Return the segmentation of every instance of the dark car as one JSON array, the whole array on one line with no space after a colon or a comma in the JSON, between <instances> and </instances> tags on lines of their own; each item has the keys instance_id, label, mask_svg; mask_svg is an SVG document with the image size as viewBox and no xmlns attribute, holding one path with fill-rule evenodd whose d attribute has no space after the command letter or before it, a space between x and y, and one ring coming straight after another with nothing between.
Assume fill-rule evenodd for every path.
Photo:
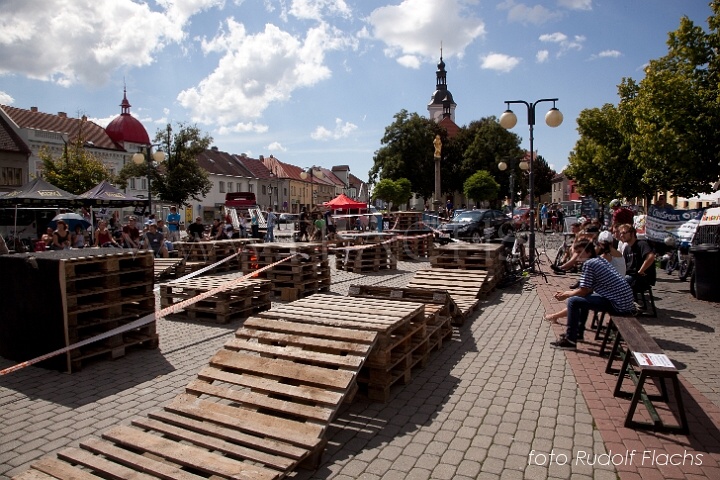
<instances>
[{"instance_id":1,"label":"dark car","mask_svg":"<svg viewBox=\"0 0 720 480\"><path fill-rule=\"evenodd\" d=\"M511 219L500 210L480 209L478 210L468 210L461 213L456 216L448 223L441 226L437 238L440 243L447 243L454 239L466 240L476 243L502 237L513 231Z\"/></svg>"}]
</instances>

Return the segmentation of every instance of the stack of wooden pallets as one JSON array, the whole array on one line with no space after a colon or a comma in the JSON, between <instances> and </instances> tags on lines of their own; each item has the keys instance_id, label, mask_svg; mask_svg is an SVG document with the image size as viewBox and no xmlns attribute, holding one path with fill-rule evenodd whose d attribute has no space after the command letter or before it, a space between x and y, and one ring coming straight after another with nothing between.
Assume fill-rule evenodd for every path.
<instances>
[{"instance_id":1,"label":"stack of wooden pallets","mask_svg":"<svg viewBox=\"0 0 720 480\"><path fill-rule=\"evenodd\" d=\"M195 271L217 262L242 250L248 245L261 242L257 239L247 238L241 239L216 240L193 242L175 242L174 247L178 253L178 257L186 259L187 268L190 272ZM239 269L239 264L237 260L233 259L218 266L213 270L216 272L223 272L237 270Z\"/></svg>"},{"instance_id":2,"label":"stack of wooden pallets","mask_svg":"<svg viewBox=\"0 0 720 480\"><path fill-rule=\"evenodd\" d=\"M430 257L431 268L440 268L470 270L485 270L488 274L484 284L484 294L493 289L502 278L504 270L504 248L502 244L488 243L452 243L435 247Z\"/></svg>"},{"instance_id":3,"label":"stack of wooden pallets","mask_svg":"<svg viewBox=\"0 0 720 480\"><path fill-rule=\"evenodd\" d=\"M396 269L398 258L400 254L400 240L395 238L377 243L364 244L345 247L339 247L335 249L336 261L336 269L355 273L359 273L389 269Z\"/></svg>"},{"instance_id":4,"label":"stack of wooden pallets","mask_svg":"<svg viewBox=\"0 0 720 480\"><path fill-rule=\"evenodd\" d=\"M388 401L391 386L399 383L406 384L411 380L413 368L423 366L427 363L432 347L428 333L428 321L422 304L391 300L375 299L360 303L357 299L333 295L319 294L268 310L259 315L264 318L306 323L312 325L347 328L376 333L378 337L377 343L370 355L358 378L362 390L373 400Z\"/></svg>"},{"instance_id":5,"label":"stack of wooden pallets","mask_svg":"<svg viewBox=\"0 0 720 480\"><path fill-rule=\"evenodd\" d=\"M480 299L483 295L483 286L488 276L487 272L480 270L463 270L439 268L432 268L417 271L406 287L435 291L439 290L446 291L460 310L463 317L467 317L479 307Z\"/></svg>"},{"instance_id":6,"label":"stack of wooden pallets","mask_svg":"<svg viewBox=\"0 0 720 480\"><path fill-rule=\"evenodd\" d=\"M5 274L0 282L5 299L3 317L0 323L0 356L19 361L26 360L90 338L130 323L155 311L153 259L151 251L119 251L115 249L88 249L0 256L0 268ZM73 350L41 364L71 372L80 369L87 360L104 357L115 358L125 355L130 347L141 345L147 348L157 348L158 344L155 321L146 325Z\"/></svg>"},{"instance_id":7,"label":"stack of wooden pallets","mask_svg":"<svg viewBox=\"0 0 720 480\"><path fill-rule=\"evenodd\" d=\"M178 278L184 275L186 266L186 260L182 257L176 257L172 258L154 258L154 277L156 281L172 279Z\"/></svg>"},{"instance_id":8,"label":"stack of wooden pallets","mask_svg":"<svg viewBox=\"0 0 720 480\"><path fill-rule=\"evenodd\" d=\"M102 433L101 438L92 437L79 441L79 448L72 447L35 462L30 469L15 478L22 480L60 478L72 479L111 478L174 479L237 478L264 480L285 478L299 465L316 468L326 443L324 435L340 407L356 390L356 378L376 340L377 333L352 328L264 318L251 317L186 387L186 392L179 395L161 410L131 420L131 425L116 426Z\"/></svg>"},{"instance_id":9,"label":"stack of wooden pallets","mask_svg":"<svg viewBox=\"0 0 720 480\"><path fill-rule=\"evenodd\" d=\"M401 243L400 255L402 260L409 260L424 259L430 257L433 246L433 232L426 233L422 232L415 234L410 233L401 235L398 237Z\"/></svg>"},{"instance_id":10,"label":"stack of wooden pallets","mask_svg":"<svg viewBox=\"0 0 720 480\"><path fill-rule=\"evenodd\" d=\"M390 229L398 233L405 234L408 232L427 232L427 228L423 225L423 212L419 211L400 211L396 212L392 212L391 215Z\"/></svg>"},{"instance_id":11,"label":"stack of wooden pallets","mask_svg":"<svg viewBox=\"0 0 720 480\"><path fill-rule=\"evenodd\" d=\"M258 274L259 278L266 279L272 282L272 289L276 296L285 301L292 301L316 293L329 291L331 282L329 261L327 254L327 246L321 243L312 243L299 242L295 243L268 243L249 245L240 253L240 262L243 273L247 274L280 261L288 257L294 257Z\"/></svg>"},{"instance_id":12,"label":"stack of wooden pallets","mask_svg":"<svg viewBox=\"0 0 720 480\"><path fill-rule=\"evenodd\" d=\"M261 311L269 309L271 305L272 285L268 280L249 279L241 282L213 296L184 308L182 312L169 316L170 319L178 319L205 320L223 324L239 318L244 318ZM212 275L198 278L166 283L160 286L160 296L162 309L198 295L233 280L227 275Z\"/></svg>"}]
</instances>

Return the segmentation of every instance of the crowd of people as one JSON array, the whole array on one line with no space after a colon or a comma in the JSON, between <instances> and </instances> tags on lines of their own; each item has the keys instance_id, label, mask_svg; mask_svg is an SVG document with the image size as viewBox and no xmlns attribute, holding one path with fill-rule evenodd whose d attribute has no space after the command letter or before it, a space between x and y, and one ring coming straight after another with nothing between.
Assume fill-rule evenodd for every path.
<instances>
[{"instance_id":1,"label":"crowd of people","mask_svg":"<svg viewBox=\"0 0 720 480\"><path fill-rule=\"evenodd\" d=\"M582 224L576 223L571 226L573 241L566 258L559 264L553 264L552 269L560 275L577 268L581 271L580 279L567 290L558 292L553 296L559 301L566 301L566 309L544 316L546 320L556 323L567 317L566 332L551 346L563 349L575 349L578 341L583 341L584 328L590 311L605 312L616 315L626 315L635 314L638 307L635 303L635 293L643 292L656 283L656 254L650 243L637 237L637 232L632 223L632 211L622 208L619 202L612 201L613 219L608 230L601 231L599 222L591 220Z\"/></svg>"}]
</instances>

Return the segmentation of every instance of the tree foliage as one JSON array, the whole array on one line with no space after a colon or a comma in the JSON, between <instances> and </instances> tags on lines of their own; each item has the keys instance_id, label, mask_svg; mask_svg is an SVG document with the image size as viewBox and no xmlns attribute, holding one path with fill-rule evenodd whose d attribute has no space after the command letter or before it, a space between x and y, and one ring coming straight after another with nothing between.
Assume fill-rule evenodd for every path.
<instances>
[{"instance_id":1,"label":"tree foliage","mask_svg":"<svg viewBox=\"0 0 720 480\"><path fill-rule=\"evenodd\" d=\"M708 20L709 32L683 16L677 30L669 33L667 55L650 61L641 82L626 77L617 88L620 99L617 108L609 105L581 112L578 122L580 137L570 157L568 176L578 181L581 192L602 198L621 197L649 197L657 191L673 191L675 195L687 197L710 191L712 182L720 176L720 153L716 147L720 142L720 132L717 128L720 116L720 0L715 0L710 3L712 14Z\"/></svg>"},{"instance_id":2,"label":"tree foliage","mask_svg":"<svg viewBox=\"0 0 720 480\"><path fill-rule=\"evenodd\" d=\"M472 175L464 182L463 191L465 196L474 200L478 204L483 201L493 201L497 199L500 189L500 185L489 171L485 170L479 170Z\"/></svg>"},{"instance_id":3,"label":"tree foliage","mask_svg":"<svg viewBox=\"0 0 720 480\"><path fill-rule=\"evenodd\" d=\"M80 134L70 144L66 144L63 154L60 158L54 158L46 148L40 150L39 157L43 163L43 176L50 183L64 190L77 195L86 192L104 180L111 180L111 174L101 161L84 148L85 143L81 126Z\"/></svg>"},{"instance_id":4,"label":"tree foliage","mask_svg":"<svg viewBox=\"0 0 720 480\"><path fill-rule=\"evenodd\" d=\"M379 199L395 205L403 205L407 203L412 195L412 184L407 178L401 178L396 181L386 178L385 178L376 183L374 188L372 198L374 200Z\"/></svg>"},{"instance_id":5,"label":"tree foliage","mask_svg":"<svg viewBox=\"0 0 720 480\"><path fill-rule=\"evenodd\" d=\"M131 162L125 165L119 173L117 183L124 189L129 178L136 177L150 176L152 193L163 201L176 205L189 205L190 200L201 201L201 198L208 194L212 186L207 173L197 162L197 156L210 146L213 139L200 131L198 127L180 123L177 129L177 133L173 133L169 124L166 130L160 130L156 133L155 142L161 143L167 156L162 164L151 162L150 167L145 163L138 165Z\"/></svg>"}]
</instances>

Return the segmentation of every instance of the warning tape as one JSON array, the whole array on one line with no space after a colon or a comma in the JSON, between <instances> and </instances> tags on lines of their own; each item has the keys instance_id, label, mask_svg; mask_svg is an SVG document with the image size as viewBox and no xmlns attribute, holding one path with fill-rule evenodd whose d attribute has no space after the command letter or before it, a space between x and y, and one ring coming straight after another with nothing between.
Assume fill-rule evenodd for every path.
<instances>
[{"instance_id":1,"label":"warning tape","mask_svg":"<svg viewBox=\"0 0 720 480\"><path fill-rule=\"evenodd\" d=\"M206 272L236 257L241 253L237 252L213 264L193 272L182 277L165 282L165 285L179 282L193 278ZM158 284L152 291L159 291L160 287Z\"/></svg>"},{"instance_id":2,"label":"warning tape","mask_svg":"<svg viewBox=\"0 0 720 480\"><path fill-rule=\"evenodd\" d=\"M424 225L429 228L435 233L436 233L442 236L443 232L423 222L420 222L420 224ZM454 242L459 243L468 243L468 242L450 237L448 239Z\"/></svg>"},{"instance_id":3,"label":"warning tape","mask_svg":"<svg viewBox=\"0 0 720 480\"><path fill-rule=\"evenodd\" d=\"M138 328L173 313L177 313L184 308L230 288L250 278L256 277L260 273L297 256L308 257L303 253L296 253L278 261L273 263L241 277L223 283L212 289L143 317L130 323L108 331L96 336L76 343L43 355L17 364L0 371L0 376L6 375L40 362L73 350L118 334ZM213 268L232 257L225 257L227 258L207 267L207 269Z\"/></svg>"}]
</instances>

